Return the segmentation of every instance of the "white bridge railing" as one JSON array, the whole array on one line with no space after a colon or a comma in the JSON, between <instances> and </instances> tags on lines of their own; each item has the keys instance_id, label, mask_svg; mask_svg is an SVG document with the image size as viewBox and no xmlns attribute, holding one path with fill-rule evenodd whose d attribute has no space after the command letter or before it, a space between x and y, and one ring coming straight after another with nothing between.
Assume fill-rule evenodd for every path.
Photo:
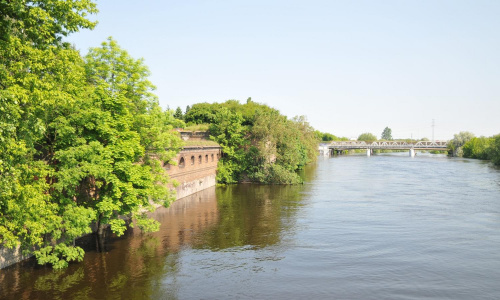
<instances>
[{"instance_id":1,"label":"white bridge railing","mask_svg":"<svg viewBox=\"0 0 500 300\"><path fill-rule=\"evenodd\" d=\"M340 149L338 150L347 149L420 149L424 150L431 149L446 150L448 141L421 141L414 143L410 143L402 141L377 141L369 143L362 141L339 141L337 142L332 142L326 145L329 149Z\"/></svg>"}]
</instances>

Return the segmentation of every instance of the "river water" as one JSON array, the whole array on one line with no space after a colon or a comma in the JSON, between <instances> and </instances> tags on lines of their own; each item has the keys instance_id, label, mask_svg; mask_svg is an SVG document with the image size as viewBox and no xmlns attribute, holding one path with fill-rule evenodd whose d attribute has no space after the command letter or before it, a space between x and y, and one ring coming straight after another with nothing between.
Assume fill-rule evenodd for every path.
<instances>
[{"instance_id":1,"label":"river water","mask_svg":"<svg viewBox=\"0 0 500 300\"><path fill-rule=\"evenodd\" d=\"M500 299L500 169L487 162L464 159L452 159L442 155L421 154L411 159L405 152L372 156L345 156L322 158L303 172L307 183L300 186L274 186L240 185L223 188L213 188L175 202L170 208L157 210L155 217L163 223L160 232L147 235L130 229L124 237L107 239L103 252L97 252L95 238L89 237L79 242L87 248L84 262L71 264L67 270L57 271L25 262L0 271L0 299L423 299Z\"/></svg>"}]
</instances>

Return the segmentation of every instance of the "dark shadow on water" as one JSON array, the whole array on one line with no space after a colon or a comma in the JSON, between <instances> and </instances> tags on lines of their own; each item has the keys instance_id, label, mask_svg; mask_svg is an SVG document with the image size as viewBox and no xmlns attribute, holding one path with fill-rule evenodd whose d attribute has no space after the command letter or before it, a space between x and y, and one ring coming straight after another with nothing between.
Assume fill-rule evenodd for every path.
<instances>
[{"instance_id":1,"label":"dark shadow on water","mask_svg":"<svg viewBox=\"0 0 500 300\"><path fill-rule=\"evenodd\" d=\"M81 238L75 243L86 251L83 262L71 263L67 269L56 271L47 266L38 266L33 258L0 271L0 299L106 299L110 298L129 299L176 299L179 288L176 281L180 268L181 253L186 249L207 249L214 251L240 247L259 249L280 244L284 236L292 230L297 213L303 204L303 192L308 189L308 185L285 186L255 185L242 184L220 188L212 188L174 202L169 208L160 208L151 215L161 223L160 232L145 234L136 229L128 229L123 236L118 237L107 230L105 236L101 238L93 234ZM314 177L315 165L311 165L301 172L306 181Z\"/></svg>"}]
</instances>

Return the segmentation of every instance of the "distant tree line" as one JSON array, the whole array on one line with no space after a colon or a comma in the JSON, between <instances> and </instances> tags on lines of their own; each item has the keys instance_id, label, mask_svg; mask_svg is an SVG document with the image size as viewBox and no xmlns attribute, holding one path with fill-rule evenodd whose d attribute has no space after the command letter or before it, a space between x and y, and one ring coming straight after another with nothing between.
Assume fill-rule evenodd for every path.
<instances>
[{"instance_id":1,"label":"distant tree line","mask_svg":"<svg viewBox=\"0 0 500 300\"><path fill-rule=\"evenodd\" d=\"M322 132L321 132L317 130L315 132L316 139L322 142L335 141L345 141L350 140L346 137L338 137L330 133Z\"/></svg>"},{"instance_id":2,"label":"distant tree line","mask_svg":"<svg viewBox=\"0 0 500 300\"><path fill-rule=\"evenodd\" d=\"M357 139L359 141L372 142L377 141L377 137L374 134L367 132L359 135ZM381 135L381 140L384 140L389 141L393 140L392 135L392 131L389 127L385 127Z\"/></svg>"}]
</instances>

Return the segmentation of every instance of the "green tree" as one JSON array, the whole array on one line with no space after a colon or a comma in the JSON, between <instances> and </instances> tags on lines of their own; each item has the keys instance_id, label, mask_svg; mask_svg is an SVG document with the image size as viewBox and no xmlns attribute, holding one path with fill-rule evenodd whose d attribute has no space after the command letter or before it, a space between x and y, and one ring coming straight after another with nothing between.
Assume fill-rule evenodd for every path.
<instances>
[{"instance_id":1,"label":"green tree","mask_svg":"<svg viewBox=\"0 0 500 300\"><path fill-rule=\"evenodd\" d=\"M53 179L50 187L52 200L60 207L74 207L71 216L89 216L86 220L68 224L73 225L71 238L73 239L87 232L91 219L96 218L100 235L108 225L116 235L122 235L127 226L124 217L131 217L141 229L148 231L158 229L158 224L144 215L143 209L153 210L153 203L166 204L171 199L165 187L166 177L159 160L167 160L175 155L175 149L180 146L179 138L172 134L169 122L173 117L159 108L156 98L150 91L154 88L147 79L148 71L140 62L134 60L111 39L100 48L91 49L86 59L83 81L85 89L66 105L60 102L50 111L51 116L47 120L47 129L41 149L46 149L45 159L51 168ZM39 263L65 264L63 257L81 257L83 251L69 247L64 242L54 246L52 244L35 251ZM57 234L53 234L52 239L60 239Z\"/></svg>"},{"instance_id":2,"label":"green tree","mask_svg":"<svg viewBox=\"0 0 500 300\"><path fill-rule=\"evenodd\" d=\"M383 140L389 140L387 141L393 140L392 135L392 131L389 127L385 127L385 128L382 133L381 138Z\"/></svg>"},{"instance_id":3,"label":"green tree","mask_svg":"<svg viewBox=\"0 0 500 300\"><path fill-rule=\"evenodd\" d=\"M337 141L341 139L332 134L328 133L324 133L317 130L316 130L314 134L315 134L317 140L325 142L332 141Z\"/></svg>"},{"instance_id":4,"label":"green tree","mask_svg":"<svg viewBox=\"0 0 500 300\"><path fill-rule=\"evenodd\" d=\"M95 210L98 217L99 231L109 224L112 231L120 235L125 231L125 221L120 217L131 216L143 230L155 230L159 224L145 217L141 209L154 210L153 204L167 205L172 198L165 187L167 177L161 166L161 161L169 161L181 147L180 137L171 132L173 116L159 108L157 97L152 92L155 88L148 79L149 71L141 59L137 60L130 57L126 51L120 48L114 40L110 38L99 48L92 48L86 57L87 80L94 86L93 96L88 100L94 109L90 108L79 114L78 121L86 125L81 133L86 142L84 145L76 144L74 149L69 149L61 153L61 165L67 166L68 184L76 187L83 182L92 193L80 199L80 204ZM81 168L81 164L88 165L88 168Z\"/></svg>"},{"instance_id":5,"label":"green tree","mask_svg":"<svg viewBox=\"0 0 500 300\"><path fill-rule=\"evenodd\" d=\"M176 119L183 120L184 118L184 116L181 108L179 107L177 107L176 112L175 110L174 116Z\"/></svg>"},{"instance_id":6,"label":"green tree","mask_svg":"<svg viewBox=\"0 0 500 300\"><path fill-rule=\"evenodd\" d=\"M500 165L500 134L499 134L492 137L493 140L490 145L489 152L489 157L495 165Z\"/></svg>"},{"instance_id":7,"label":"green tree","mask_svg":"<svg viewBox=\"0 0 500 300\"><path fill-rule=\"evenodd\" d=\"M86 13L95 12L95 4L90 1L11 1L0 4L2 13L0 47L0 171L0 243L9 248L19 245L24 251L33 252L41 264L50 263L59 268L66 266L68 261L83 259L83 249L74 246L74 239L91 231L89 224L97 219L101 231L107 223L115 233L122 234L126 224L120 216L129 216L137 220L136 224L145 230L153 230L158 224L145 217L141 209L152 208L151 202L166 203L171 199L165 187L167 178L159 161L172 158L181 145L180 137L171 132L172 124L176 122L171 113L162 111L153 92L154 87L147 79L149 72L142 62L131 58L110 39L100 48L91 50L85 60L69 44L61 42L62 37L81 28L91 28L96 24L85 19Z\"/></svg>"},{"instance_id":8,"label":"green tree","mask_svg":"<svg viewBox=\"0 0 500 300\"><path fill-rule=\"evenodd\" d=\"M452 150L454 150L454 153L458 152L457 156L461 154L465 157L469 158L482 159L487 159L492 161L495 165L500 165L500 135L496 135L492 137L471 137L471 133L464 132L459 133L461 134L455 135L455 139L450 142L448 146ZM461 146L460 146L466 139L466 142Z\"/></svg>"},{"instance_id":9,"label":"green tree","mask_svg":"<svg viewBox=\"0 0 500 300\"><path fill-rule=\"evenodd\" d=\"M249 165L248 172L251 179L259 182L288 184L300 182L300 178L295 172L299 164L302 157L301 146L297 138L295 129L293 125L285 116L280 115L277 110L266 110L257 112L251 132L253 149L249 153L249 161L254 163Z\"/></svg>"},{"instance_id":10,"label":"green tree","mask_svg":"<svg viewBox=\"0 0 500 300\"><path fill-rule=\"evenodd\" d=\"M242 116L240 114L232 112L226 108L222 108L214 115L214 122L211 124L210 129L211 138L222 146L223 155L218 164L217 181L222 184L233 183L237 182L240 178L241 173L244 169L244 163L245 155L244 148L246 145L246 141L244 138L244 129L241 124L243 120Z\"/></svg>"},{"instance_id":11,"label":"green tree","mask_svg":"<svg viewBox=\"0 0 500 300\"><path fill-rule=\"evenodd\" d=\"M94 1L88 0L57 1L53 0L40 0L34 1L18 0L16 1L2 1L0 4L0 10L2 18L0 20L0 38L2 42L13 43L22 42L27 42L32 46L36 48L41 48L61 44L62 38L83 28L92 29L97 23L87 19L88 14L93 14L98 12Z\"/></svg>"},{"instance_id":12,"label":"green tree","mask_svg":"<svg viewBox=\"0 0 500 300\"><path fill-rule=\"evenodd\" d=\"M198 103L192 106L191 108L187 108L184 117L184 121L188 124L211 124L216 122L216 117L217 111L222 107L218 104Z\"/></svg>"},{"instance_id":13,"label":"green tree","mask_svg":"<svg viewBox=\"0 0 500 300\"><path fill-rule=\"evenodd\" d=\"M469 132L461 132L459 133L454 135L454 138L448 142L448 147L450 150L453 156L459 156L459 157L463 156L463 151L462 146L464 145L473 138L475 137L473 133Z\"/></svg>"},{"instance_id":14,"label":"green tree","mask_svg":"<svg viewBox=\"0 0 500 300\"><path fill-rule=\"evenodd\" d=\"M478 137L474 137L467 142L462 146L463 156L469 158L481 159L485 160L490 158L490 149L494 141L494 138Z\"/></svg>"},{"instance_id":15,"label":"green tree","mask_svg":"<svg viewBox=\"0 0 500 300\"><path fill-rule=\"evenodd\" d=\"M323 134L322 135L321 140L324 141L333 141L337 139L338 138L334 135L329 133L325 133Z\"/></svg>"},{"instance_id":16,"label":"green tree","mask_svg":"<svg viewBox=\"0 0 500 300\"><path fill-rule=\"evenodd\" d=\"M317 142L314 131L303 117L298 117L291 120L281 114L277 110L250 100L243 104L236 100L229 100L223 103L202 103L194 104L185 117L187 124L198 124L207 123L211 124L210 131L211 136L222 145L224 154L218 168L218 183L233 183L243 179L264 183L282 183L286 184L302 182L296 171L315 159L317 155ZM236 132L236 139L232 139L228 132ZM221 132L227 133L221 136Z\"/></svg>"},{"instance_id":17,"label":"green tree","mask_svg":"<svg viewBox=\"0 0 500 300\"><path fill-rule=\"evenodd\" d=\"M41 262L50 262L56 267L64 267L70 260L81 260L84 250L73 246L74 237L90 231L89 222L96 217L91 210L77 206L74 202L61 202L52 195L55 179L54 172L57 168L54 158L57 146L66 142L58 135L72 129L65 125L65 119L58 117L76 104L76 99L85 92L83 64L78 52L62 41L63 37L82 28L93 28L96 24L86 19L86 14L97 12L95 4L91 1L3 1L0 6L0 100L0 243L4 246L10 248L20 245L24 252L32 251L36 247L35 253ZM55 247L55 240L61 240L60 244Z\"/></svg>"},{"instance_id":18,"label":"green tree","mask_svg":"<svg viewBox=\"0 0 500 300\"><path fill-rule=\"evenodd\" d=\"M314 129L307 121L306 116L297 116L288 121L289 125L290 124L289 128L291 128L296 141L295 149L299 154L297 162L290 165L294 167L293 171L301 169L307 164L312 162L316 160L317 156L317 143L314 137Z\"/></svg>"},{"instance_id":19,"label":"green tree","mask_svg":"<svg viewBox=\"0 0 500 300\"><path fill-rule=\"evenodd\" d=\"M377 140L376 136L370 133L362 133L358 138L357 140L359 141L372 142Z\"/></svg>"}]
</instances>

